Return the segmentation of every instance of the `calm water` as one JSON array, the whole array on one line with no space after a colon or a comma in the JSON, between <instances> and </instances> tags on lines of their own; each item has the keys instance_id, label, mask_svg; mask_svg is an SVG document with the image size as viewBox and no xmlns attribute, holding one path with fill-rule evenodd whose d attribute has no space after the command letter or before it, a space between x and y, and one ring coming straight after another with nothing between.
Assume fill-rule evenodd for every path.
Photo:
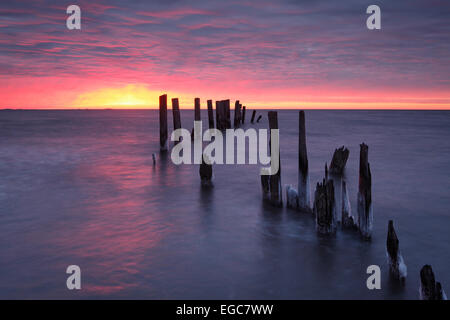
<instances>
[{"instance_id":1,"label":"calm water","mask_svg":"<svg viewBox=\"0 0 450 320\"><path fill-rule=\"evenodd\" d=\"M50 298L241 299L316 299L418 299L419 270L426 263L431 264L438 280L448 293L450 289L450 178L450 112L374 111L307 111L307 139L312 187L323 175L324 162L330 162L334 148L344 145L351 150L346 172L353 211L355 208L358 175L359 143L368 143L373 182L374 228L372 242L364 242L350 232L338 232L334 239L324 239L317 236L311 216L286 209L275 210L262 204L258 166L214 166L214 188L210 191L201 190L197 165L176 166L159 155L159 127L157 111L106 111L0 111L0 298ZM282 184L296 184L298 115L296 111L280 111L279 115L281 143ZM400 247L408 267L408 277L404 289L389 280L385 254L387 222L393 218L400 241ZM72 264L80 265L82 272L82 291L67 291L65 268ZM366 267L376 263L382 268L382 290L369 291L366 287ZM182 123L188 130L192 127L193 111L182 111ZM267 128L267 117L264 111L263 121L255 127ZM158 153L157 165L153 168L151 155ZM206 110L201 111L206 126Z\"/></svg>"}]
</instances>

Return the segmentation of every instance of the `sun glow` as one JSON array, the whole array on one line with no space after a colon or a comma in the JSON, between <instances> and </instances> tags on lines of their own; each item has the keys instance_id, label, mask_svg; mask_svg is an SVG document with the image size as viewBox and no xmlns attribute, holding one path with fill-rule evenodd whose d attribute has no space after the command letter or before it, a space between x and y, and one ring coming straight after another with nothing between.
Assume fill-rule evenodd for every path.
<instances>
[{"instance_id":1,"label":"sun glow","mask_svg":"<svg viewBox=\"0 0 450 320\"><path fill-rule=\"evenodd\" d=\"M160 94L159 92L149 90L147 87L140 85L125 85L127 86L116 88L103 88L82 93L77 98L72 104L73 107L78 108L103 108L108 107L125 108L129 107L146 108L154 107L155 101L157 101Z\"/></svg>"}]
</instances>

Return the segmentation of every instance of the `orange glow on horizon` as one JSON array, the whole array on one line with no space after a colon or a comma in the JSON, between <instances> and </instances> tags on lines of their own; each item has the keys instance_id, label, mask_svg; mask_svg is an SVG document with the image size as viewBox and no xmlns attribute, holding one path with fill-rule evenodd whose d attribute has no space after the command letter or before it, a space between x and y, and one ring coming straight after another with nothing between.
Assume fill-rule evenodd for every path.
<instances>
[{"instance_id":1,"label":"orange glow on horizon","mask_svg":"<svg viewBox=\"0 0 450 320\"><path fill-rule=\"evenodd\" d=\"M189 83L182 89L174 87L167 91L141 83L128 84L124 83L114 83L110 84L96 81L64 80L48 78L45 83L33 79L24 81L18 86L5 85L0 87L0 94L3 100L0 109L153 109L157 109L160 94L168 94L168 108L171 109L171 98L179 98L181 109L194 109L194 97L199 97L201 101L201 108L206 110L206 100L210 99L214 101L226 99L231 99L233 109L235 99L239 99L241 103L249 109L394 109L427 110L450 110L450 97L447 92L439 91L435 92L414 90L401 91L380 89L371 91L358 90L354 88L348 89L329 87L321 87L277 89L278 88L260 89L251 87L229 86L225 87L203 86Z\"/></svg>"},{"instance_id":2,"label":"orange glow on horizon","mask_svg":"<svg viewBox=\"0 0 450 320\"><path fill-rule=\"evenodd\" d=\"M367 109L402 109L425 110L450 110L450 104L447 99L405 98L400 97L386 98L379 100L375 97L336 96L319 98L313 97L303 100L295 100L277 101L275 96L271 96L265 101L250 98L240 101L249 108L258 109ZM159 96L163 94L162 92L148 89L146 86L133 84L120 87L102 88L85 92L81 94L70 104L69 108L77 108L100 109L108 108L117 109L158 109ZM181 93L171 92L167 92L168 98L168 108L171 109L171 98L179 98L181 109L193 109L194 100L195 96ZM206 99L201 99L202 103L202 109L206 109Z\"/></svg>"}]
</instances>

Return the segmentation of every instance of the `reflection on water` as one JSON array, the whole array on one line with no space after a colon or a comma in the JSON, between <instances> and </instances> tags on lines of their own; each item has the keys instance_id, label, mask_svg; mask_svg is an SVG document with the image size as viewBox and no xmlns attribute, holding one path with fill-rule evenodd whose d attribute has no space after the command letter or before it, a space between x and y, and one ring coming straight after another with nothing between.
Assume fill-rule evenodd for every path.
<instances>
[{"instance_id":1,"label":"reflection on water","mask_svg":"<svg viewBox=\"0 0 450 320\"><path fill-rule=\"evenodd\" d=\"M209 298L287 298L291 299L312 298L338 299L417 298L418 274L422 264L430 263L446 289L450 286L448 256L450 240L449 186L450 120L447 112L337 111L307 111L307 138L312 188L323 176L324 163L330 161L335 148L344 145L351 151L345 174L352 208L355 211L358 173L359 144L364 141L369 145L369 157L373 176L374 234L372 242L364 242L351 232L338 232L336 237L321 237L316 234L314 220L311 215L284 208L276 209L262 203L258 166L214 166L214 189L201 188L197 165L173 166L169 153L158 153L158 115L156 111L2 111L0 119L0 203L0 298ZM295 111L279 111L282 173L282 184L297 184L297 115ZM385 239L388 219L395 219L401 249L410 273L404 288L389 279L385 255ZM376 263L382 267L382 291L369 291L366 287L366 267ZM75 293L66 289L66 266L78 264L82 271L82 290ZM183 124L193 122L193 111L182 111ZM267 128L266 116L257 127ZM157 154L156 165L152 162L152 152Z\"/></svg>"}]
</instances>

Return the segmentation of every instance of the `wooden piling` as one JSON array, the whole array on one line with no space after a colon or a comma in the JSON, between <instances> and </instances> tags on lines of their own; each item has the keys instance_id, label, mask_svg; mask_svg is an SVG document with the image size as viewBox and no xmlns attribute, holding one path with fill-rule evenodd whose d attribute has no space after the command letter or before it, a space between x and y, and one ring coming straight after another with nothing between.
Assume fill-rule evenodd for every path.
<instances>
[{"instance_id":1,"label":"wooden piling","mask_svg":"<svg viewBox=\"0 0 450 320\"><path fill-rule=\"evenodd\" d=\"M281 159L279 153L278 166L279 164L277 173L270 175L270 200L272 205L280 207L282 206L282 198L281 175ZM276 111L268 111L269 128L269 132L275 129L279 129L278 124L278 119Z\"/></svg>"},{"instance_id":2,"label":"wooden piling","mask_svg":"<svg viewBox=\"0 0 450 320\"><path fill-rule=\"evenodd\" d=\"M270 199L270 176L268 175L261 175L261 183L263 199L265 201L269 201Z\"/></svg>"},{"instance_id":3,"label":"wooden piling","mask_svg":"<svg viewBox=\"0 0 450 320\"><path fill-rule=\"evenodd\" d=\"M213 111L212 100L207 100L208 114L209 129L214 129L215 125L214 124L214 116Z\"/></svg>"},{"instance_id":4,"label":"wooden piling","mask_svg":"<svg viewBox=\"0 0 450 320\"><path fill-rule=\"evenodd\" d=\"M432 269L431 265L424 265L420 272L420 296L421 300L445 300L446 298L445 294L440 283L435 281L435 276Z\"/></svg>"},{"instance_id":5,"label":"wooden piling","mask_svg":"<svg viewBox=\"0 0 450 320\"><path fill-rule=\"evenodd\" d=\"M201 117L200 104L200 98L195 98L194 103L195 106L194 111L194 120L197 121L201 121Z\"/></svg>"},{"instance_id":6,"label":"wooden piling","mask_svg":"<svg viewBox=\"0 0 450 320\"><path fill-rule=\"evenodd\" d=\"M356 221L351 212L351 207L348 194L347 185L345 180L341 180L341 219L342 227L346 229L357 229Z\"/></svg>"},{"instance_id":7,"label":"wooden piling","mask_svg":"<svg viewBox=\"0 0 450 320\"><path fill-rule=\"evenodd\" d=\"M349 150L343 146L340 148L335 149L332 160L330 166L330 173L336 175L342 175L347 161L349 156Z\"/></svg>"},{"instance_id":8,"label":"wooden piling","mask_svg":"<svg viewBox=\"0 0 450 320\"><path fill-rule=\"evenodd\" d=\"M298 199L299 209L306 210L310 210L310 184L308 162L306 140L305 114L302 109L299 113L299 134L298 147L299 145L298 154Z\"/></svg>"},{"instance_id":9,"label":"wooden piling","mask_svg":"<svg viewBox=\"0 0 450 320\"><path fill-rule=\"evenodd\" d=\"M256 110L253 110L252 112L251 121L252 125L254 122L254 121L256 114Z\"/></svg>"},{"instance_id":10,"label":"wooden piling","mask_svg":"<svg viewBox=\"0 0 450 320\"><path fill-rule=\"evenodd\" d=\"M241 106L238 99L235 103L234 118L234 128L236 128L240 127L241 119Z\"/></svg>"},{"instance_id":11,"label":"wooden piling","mask_svg":"<svg viewBox=\"0 0 450 320\"><path fill-rule=\"evenodd\" d=\"M212 185L212 165L207 163L208 161L210 164L210 161L204 153L202 157L202 162L200 165L199 169L199 173L201 180L201 185L204 187L211 187Z\"/></svg>"},{"instance_id":12,"label":"wooden piling","mask_svg":"<svg viewBox=\"0 0 450 320\"><path fill-rule=\"evenodd\" d=\"M226 117L226 125L225 129L231 129L231 117L230 104L230 100L228 99L226 100L224 100L225 111Z\"/></svg>"},{"instance_id":13,"label":"wooden piling","mask_svg":"<svg viewBox=\"0 0 450 320\"><path fill-rule=\"evenodd\" d=\"M221 130L219 118L220 118L220 111L221 103L220 101L216 101L215 103L216 111L215 109L216 113L216 128L219 130Z\"/></svg>"},{"instance_id":14,"label":"wooden piling","mask_svg":"<svg viewBox=\"0 0 450 320\"><path fill-rule=\"evenodd\" d=\"M173 123L173 129L176 130L181 128L181 122L180 115L179 102L178 98L173 98L172 101L172 105ZM176 144L180 141L175 141L175 145Z\"/></svg>"},{"instance_id":15,"label":"wooden piling","mask_svg":"<svg viewBox=\"0 0 450 320\"><path fill-rule=\"evenodd\" d=\"M167 96L166 94L159 96L159 104L160 126L160 150L164 152L165 151L167 151L168 128L167 121Z\"/></svg>"},{"instance_id":16,"label":"wooden piling","mask_svg":"<svg viewBox=\"0 0 450 320\"><path fill-rule=\"evenodd\" d=\"M335 208L334 189L333 180L329 180L323 179L322 183L317 183L315 193L313 210L316 218L316 228L317 232L321 234L328 235L335 234L336 230L335 215Z\"/></svg>"},{"instance_id":17,"label":"wooden piling","mask_svg":"<svg viewBox=\"0 0 450 320\"><path fill-rule=\"evenodd\" d=\"M359 188L357 200L358 222L359 231L363 238L367 240L371 238L373 219L373 215L371 193L371 176L370 165L368 161L368 146L363 143L360 146L360 156L359 179Z\"/></svg>"},{"instance_id":18,"label":"wooden piling","mask_svg":"<svg viewBox=\"0 0 450 320\"><path fill-rule=\"evenodd\" d=\"M228 128L231 128L231 123L230 125L228 116L229 106L229 100L224 100L216 102L216 123L217 129L222 130L224 130Z\"/></svg>"},{"instance_id":19,"label":"wooden piling","mask_svg":"<svg viewBox=\"0 0 450 320\"><path fill-rule=\"evenodd\" d=\"M242 109L242 117L241 121L242 119L242 124L246 123L245 122L246 107L247 106L243 106Z\"/></svg>"},{"instance_id":20,"label":"wooden piling","mask_svg":"<svg viewBox=\"0 0 450 320\"><path fill-rule=\"evenodd\" d=\"M399 247L399 241L396 234L393 224L393 220L389 220L388 225L388 229L386 246L388 257L390 271L393 276L397 279L404 283L406 276L406 266L404 263L403 258L400 252Z\"/></svg>"},{"instance_id":21,"label":"wooden piling","mask_svg":"<svg viewBox=\"0 0 450 320\"><path fill-rule=\"evenodd\" d=\"M262 117L260 114L257 119L257 122L258 124L261 119Z\"/></svg>"}]
</instances>

